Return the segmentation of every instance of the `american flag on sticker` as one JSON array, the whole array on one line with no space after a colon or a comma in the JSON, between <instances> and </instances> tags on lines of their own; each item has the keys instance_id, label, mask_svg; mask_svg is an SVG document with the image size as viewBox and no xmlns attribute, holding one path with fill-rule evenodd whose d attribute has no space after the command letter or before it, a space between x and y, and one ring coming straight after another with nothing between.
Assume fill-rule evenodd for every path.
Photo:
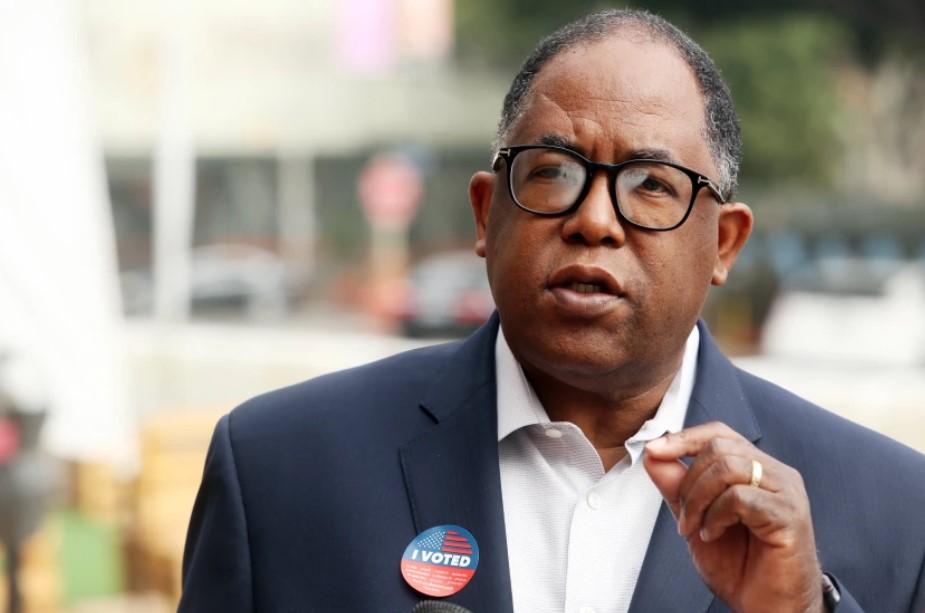
<instances>
[{"instance_id":1,"label":"american flag on sticker","mask_svg":"<svg viewBox=\"0 0 925 613\"><path fill-rule=\"evenodd\" d=\"M451 530L446 530L433 533L427 537L417 541L417 546L422 549L427 550L453 554L469 555L473 555L473 549L469 540L459 532Z\"/></svg>"},{"instance_id":2,"label":"american flag on sticker","mask_svg":"<svg viewBox=\"0 0 925 613\"><path fill-rule=\"evenodd\" d=\"M401 572L408 584L417 591L430 596L445 597L455 593L462 589L473 577L479 562L479 548L474 536L463 527L448 524L432 527L418 534L405 549L401 562Z\"/></svg>"}]
</instances>

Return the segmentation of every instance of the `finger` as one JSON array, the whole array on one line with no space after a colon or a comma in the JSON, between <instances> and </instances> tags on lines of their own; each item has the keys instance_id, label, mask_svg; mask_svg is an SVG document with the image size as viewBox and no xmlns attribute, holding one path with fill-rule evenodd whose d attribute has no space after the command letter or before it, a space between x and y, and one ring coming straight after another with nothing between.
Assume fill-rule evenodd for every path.
<instances>
[{"instance_id":1,"label":"finger","mask_svg":"<svg viewBox=\"0 0 925 613\"><path fill-rule=\"evenodd\" d=\"M787 526L789 516L791 522L797 520L786 500L774 492L747 485L734 485L724 491L705 512L699 535L702 541L709 542L720 538L729 527L739 523L744 524L750 532L763 541L771 542L771 535L780 532L780 528Z\"/></svg>"},{"instance_id":2,"label":"finger","mask_svg":"<svg viewBox=\"0 0 925 613\"><path fill-rule=\"evenodd\" d=\"M689 471L682 484L680 493L681 511L679 522L679 532L687 538L701 529L704 512L731 486L748 484L751 480L752 460L742 456L728 454L713 458L705 467L702 463L698 467L698 473L694 474L694 465Z\"/></svg>"},{"instance_id":3,"label":"finger","mask_svg":"<svg viewBox=\"0 0 925 613\"><path fill-rule=\"evenodd\" d=\"M654 459L665 460L678 459L685 456L697 455L711 440L718 438L745 441L743 437L723 423L717 422L712 422L707 424L691 427L676 433L671 433L647 443L646 450Z\"/></svg>"},{"instance_id":4,"label":"finger","mask_svg":"<svg viewBox=\"0 0 925 613\"><path fill-rule=\"evenodd\" d=\"M726 456L752 457L762 453L751 444L743 439L734 439L714 438L705 444L699 453L689 462L689 471L681 486L680 498L683 502L688 496L691 488L704 472L710 469L714 463Z\"/></svg>"},{"instance_id":5,"label":"finger","mask_svg":"<svg viewBox=\"0 0 925 613\"><path fill-rule=\"evenodd\" d=\"M647 472L671 510L675 518L679 517L680 502L679 497L680 486L688 470L684 464L676 460L660 461L643 454L643 464Z\"/></svg>"}]
</instances>

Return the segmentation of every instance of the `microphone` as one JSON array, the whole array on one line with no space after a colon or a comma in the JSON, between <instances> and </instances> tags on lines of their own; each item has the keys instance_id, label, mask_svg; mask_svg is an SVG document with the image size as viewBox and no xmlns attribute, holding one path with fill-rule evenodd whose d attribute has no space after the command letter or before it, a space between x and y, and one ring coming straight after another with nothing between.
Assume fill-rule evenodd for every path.
<instances>
[{"instance_id":1,"label":"microphone","mask_svg":"<svg viewBox=\"0 0 925 613\"><path fill-rule=\"evenodd\" d=\"M473 613L469 609L453 603L445 601L427 600L419 602L413 609L411 613Z\"/></svg>"}]
</instances>

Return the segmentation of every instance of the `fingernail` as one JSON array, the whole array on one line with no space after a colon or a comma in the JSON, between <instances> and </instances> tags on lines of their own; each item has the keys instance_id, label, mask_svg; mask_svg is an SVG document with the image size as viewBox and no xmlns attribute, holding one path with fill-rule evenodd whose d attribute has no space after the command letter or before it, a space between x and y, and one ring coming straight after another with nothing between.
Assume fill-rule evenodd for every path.
<instances>
[{"instance_id":1,"label":"fingernail","mask_svg":"<svg viewBox=\"0 0 925 613\"><path fill-rule=\"evenodd\" d=\"M660 437L648 442L646 445L647 448L656 450L661 448L665 446L666 442L665 437Z\"/></svg>"},{"instance_id":2,"label":"fingernail","mask_svg":"<svg viewBox=\"0 0 925 613\"><path fill-rule=\"evenodd\" d=\"M700 540L704 542L708 542L711 540L709 532L707 528L702 528L699 533L700 539Z\"/></svg>"}]
</instances>

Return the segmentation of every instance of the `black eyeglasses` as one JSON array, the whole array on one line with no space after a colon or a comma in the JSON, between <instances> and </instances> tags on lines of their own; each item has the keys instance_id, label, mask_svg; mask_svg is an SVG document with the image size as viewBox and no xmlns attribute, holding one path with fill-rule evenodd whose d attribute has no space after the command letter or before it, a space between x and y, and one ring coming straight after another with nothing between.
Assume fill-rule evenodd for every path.
<instances>
[{"instance_id":1,"label":"black eyeglasses","mask_svg":"<svg viewBox=\"0 0 925 613\"><path fill-rule=\"evenodd\" d=\"M673 230L683 224L689 215L700 189L707 186L721 205L726 203L716 184L707 177L680 165L659 161L634 159L618 164L608 164L591 161L571 150L560 147L541 145L520 145L500 148L493 163L493 169L498 172L500 160L506 161L509 194L518 207L534 214L551 216L571 213L582 204L590 188L594 172L601 169L609 174L611 195L621 216L632 225L648 230L661 231Z\"/></svg>"}]
</instances>

